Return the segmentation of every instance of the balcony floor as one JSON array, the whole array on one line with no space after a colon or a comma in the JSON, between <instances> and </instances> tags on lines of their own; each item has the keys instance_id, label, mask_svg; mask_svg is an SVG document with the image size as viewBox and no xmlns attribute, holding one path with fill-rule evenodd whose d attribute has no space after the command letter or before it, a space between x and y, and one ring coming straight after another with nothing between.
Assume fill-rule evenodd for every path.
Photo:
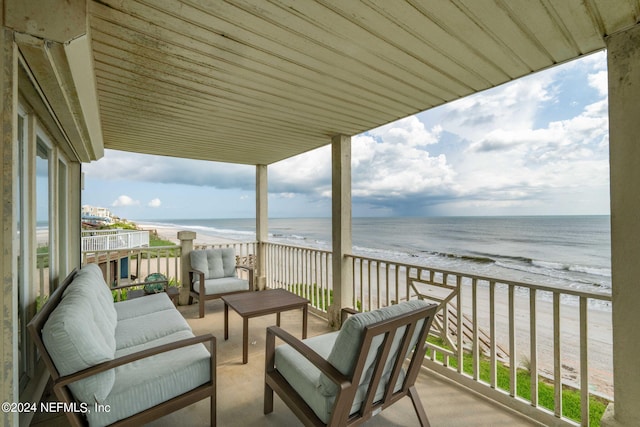
<instances>
[{"instance_id":1,"label":"balcony floor","mask_svg":"<svg viewBox=\"0 0 640 427\"><path fill-rule=\"evenodd\" d=\"M276 395L273 413L264 416L263 409L265 327L276 323L276 315L271 315L249 319L249 360L246 365L242 365L242 318L230 309L229 341L223 339L224 329L223 324L224 306L221 300L206 302L206 316L202 319L197 318L197 305L178 307L196 334L211 333L217 337L217 420L219 426L271 426L275 427L300 426L300 422ZM430 372L426 369L417 379L416 386L432 426L532 426L538 424ZM149 424L155 427L176 426L187 427L208 425L208 400L204 400ZM366 423L365 426L414 426L419 425L409 398L404 398ZM281 326L295 336L301 337L301 310L282 313ZM309 314L308 331L309 337L330 331L325 320ZM38 426L69 426L64 417L53 419L37 419L31 425Z\"/></svg>"}]
</instances>

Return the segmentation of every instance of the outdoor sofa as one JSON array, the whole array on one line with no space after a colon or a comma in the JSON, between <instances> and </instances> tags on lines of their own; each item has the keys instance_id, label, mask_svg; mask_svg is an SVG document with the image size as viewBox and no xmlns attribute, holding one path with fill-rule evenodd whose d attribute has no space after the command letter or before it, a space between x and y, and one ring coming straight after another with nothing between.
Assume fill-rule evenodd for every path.
<instances>
[{"instance_id":1,"label":"outdoor sofa","mask_svg":"<svg viewBox=\"0 0 640 427\"><path fill-rule=\"evenodd\" d=\"M53 293L41 310L28 325L28 329L52 378L54 392L58 400L68 405L67 417L72 425L104 426L120 421L123 425L138 426L203 399L210 398L211 426L216 423L216 383L215 379L216 353L215 337L209 334L195 337L187 323L164 292L116 303L97 264L89 264L78 270L74 270Z\"/></svg>"}]
</instances>

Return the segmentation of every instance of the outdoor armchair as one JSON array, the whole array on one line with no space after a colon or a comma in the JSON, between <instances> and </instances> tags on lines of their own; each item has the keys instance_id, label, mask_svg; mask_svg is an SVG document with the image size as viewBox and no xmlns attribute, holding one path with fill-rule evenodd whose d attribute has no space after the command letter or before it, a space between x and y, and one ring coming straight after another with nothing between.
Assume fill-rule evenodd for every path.
<instances>
[{"instance_id":1,"label":"outdoor armchair","mask_svg":"<svg viewBox=\"0 0 640 427\"><path fill-rule=\"evenodd\" d=\"M191 268L189 272L190 294L189 303L192 303L193 298L197 298L199 303L199 318L204 317L204 305L205 301L219 298L224 295L253 290L253 270L250 266L236 265L236 256L233 248L214 248L203 250L195 250L190 252ZM247 274L247 279L240 278L237 274L238 269L244 270Z\"/></svg>"},{"instance_id":2,"label":"outdoor armchair","mask_svg":"<svg viewBox=\"0 0 640 427\"><path fill-rule=\"evenodd\" d=\"M277 326L267 327L264 404L264 414L273 412L273 392L275 391L301 421L308 426L348 426L362 423L405 396L410 397L421 425L428 426L429 422L415 387L415 382L425 354L426 338L438 305L414 300L372 311L353 315L343 322L342 330L300 341ZM285 341L284 345L275 346L275 337ZM408 367L403 366L409 357Z\"/></svg>"}]
</instances>

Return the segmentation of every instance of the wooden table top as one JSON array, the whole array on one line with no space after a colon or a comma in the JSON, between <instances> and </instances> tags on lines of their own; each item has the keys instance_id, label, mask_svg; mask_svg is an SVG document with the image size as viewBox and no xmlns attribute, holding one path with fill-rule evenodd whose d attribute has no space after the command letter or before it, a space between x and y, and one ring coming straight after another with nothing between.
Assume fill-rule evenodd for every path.
<instances>
[{"instance_id":1,"label":"wooden table top","mask_svg":"<svg viewBox=\"0 0 640 427\"><path fill-rule=\"evenodd\" d=\"M244 317L252 317L306 306L309 302L308 300L283 289L270 289L262 291L246 292L222 296L221 299L230 307L240 315Z\"/></svg>"}]
</instances>

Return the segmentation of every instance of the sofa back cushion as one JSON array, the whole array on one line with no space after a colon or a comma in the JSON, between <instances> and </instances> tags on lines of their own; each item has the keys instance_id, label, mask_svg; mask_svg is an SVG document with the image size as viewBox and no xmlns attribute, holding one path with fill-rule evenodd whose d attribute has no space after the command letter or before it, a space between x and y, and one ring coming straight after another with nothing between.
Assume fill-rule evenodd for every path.
<instances>
[{"instance_id":1,"label":"sofa back cushion","mask_svg":"<svg viewBox=\"0 0 640 427\"><path fill-rule=\"evenodd\" d=\"M363 340L365 327L381 321L390 319L399 315L406 314L430 304L421 300L412 300L393 305L369 312L359 313L348 318L342 326L327 360L342 373L349 377L352 376L359 355ZM370 382L379 346L382 344L383 336L377 336L373 341L367 357L360 385ZM390 352L383 371L383 378L388 377L405 330L407 326L402 326L396 332ZM326 396L335 396L339 388L329 378L322 374L319 381L319 388L321 393ZM422 323L419 323L411 340L412 347L416 343ZM385 381L381 381L381 387Z\"/></svg>"},{"instance_id":2,"label":"sofa back cushion","mask_svg":"<svg viewBox=\"0 0 640 427\"><path fill-rule=\"evenodd\" d=\"M215 249L195 250L190 253L191 268L204 272L205 279L216 279L226 277L231 277L235 276L235 252L233 248L213 248Z\"/></svg>"},{"instance_id":3,"label":"sofa back cushion","mask_svg":"<svg viewBox=\"0 0 640 427\"><path fill-rule=\"evenodd\" d=\"M104 321L103 314L95 310L95 300L82 292L73 292L65 295L59 304L49 317L42 330L42 336L43 342L60 375L65 376L109 360L113 360L115 353L115 339L109 340L104 329L110 327ZM89 403L104 401L112 389L115 379L115 372L111 370L73 383L69 386L75 397L82 401Z\"/></svg>"},{"instance_id":4,"label":"sofa back cushion","mask_svg":"<svg viewBox=\"0 0 640 427\"><path fill-rule=\"evenodd\" d=\"M63 296L77 293L84 295L94 303L95 315L100 315L99 323L104 326L104 330L108 332L107 339L114 336L115 330L117 323L117 313L114 305L113 296L103 277L102 272L96 264L88 264L78 271L74 279L65 290Z\"/></svg>"}]
</instances>

